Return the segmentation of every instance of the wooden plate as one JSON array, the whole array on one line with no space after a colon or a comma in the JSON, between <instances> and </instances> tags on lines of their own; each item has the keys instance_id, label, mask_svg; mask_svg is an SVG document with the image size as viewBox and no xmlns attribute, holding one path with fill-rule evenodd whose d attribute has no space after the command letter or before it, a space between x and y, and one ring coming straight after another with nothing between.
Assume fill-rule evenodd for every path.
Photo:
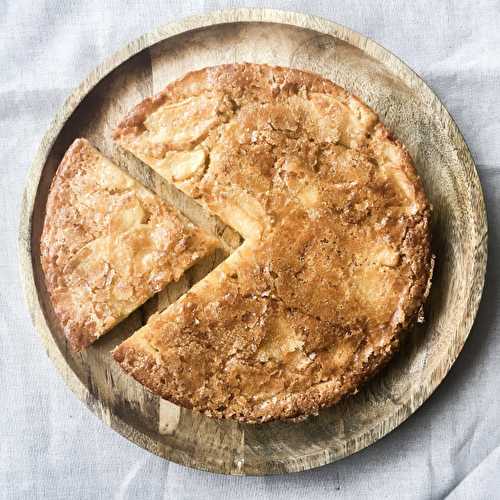
<instances>
[{"instance_id":1,"label":"wooden plate","mask_svg":"<svg viewBox=\"0 0 500 500\"><path fill-rule=\"evenodd\" d=\"M73 392L106 423L138 445L178 463L212 471L235 474L265 474L299 471L329 463L362 449L394 429L426 400L449 370L466 340L478 307L485 274L487 239L486 213L479 179L469 152L458 129L435 95L408 67L379 45L339 25L306 15L268 10L236 10L216 13L171 24L138 39L93 72L71 96L56 117L42 143L30 174L24 198L20 232L20 257L26 296L33 319L50 357ZM152 311L169 303L217 263L217 259L203 262L178 283L149 302L83 354L70 353L53 314L40 267L39 242L48 190L58 163L69 144L78 136L86 137L122 167L180 207L194 221L221 234L235 246L240 241L175 190L166 186L153 172L112 144L111 131L123 114L134 104L161 89L168 81L196 68L237 61L275 64L311 70L331 79L365 100L411 152L433 207L433 245L437 258L434 280L425 325L410 333L399 355L380 376L376 377L356 395L304 422L245 425L230 421L216 421L158 399L120 371L108 351L141 326Z\"/></svg>"}]
</instances>

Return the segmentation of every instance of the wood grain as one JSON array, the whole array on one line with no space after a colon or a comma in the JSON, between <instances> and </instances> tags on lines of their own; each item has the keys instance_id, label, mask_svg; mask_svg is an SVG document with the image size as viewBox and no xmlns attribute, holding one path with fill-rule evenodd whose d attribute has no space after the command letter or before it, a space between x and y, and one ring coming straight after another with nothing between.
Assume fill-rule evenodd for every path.
<instances>
[{"instance_id":1,"label":"wood grain","mask_svg":"<svg viewBox=\"0 0 500 500\"><path fill-rule=\"evenodd\" d=\"M412 413L428 398L452 366L466 339L475 316L483 288L487 250L486 214L481 187L471 156L456 125L432 91L407 66L377 44L341 26L315 17L279 11L242 9L215 13L170 24L135 41L93 72L65 103L43 140L31 170L23 200L19 241L21 272L30 312L48 353L72 391L106 423L138 445L175 462L206 470L234 474L264 474L300 471L332 462L362 449L391 431ZM145 322L150 313L171 303L240 244L240 237L213 217L209 217L194 202L162 181L154 172L115 146L111 139L111 131L125 111L185 72L210 65L243 61L288 66L319 72L357 95L378 112L382 120L410 150L433 207L433 247L438 259L425 324L408 333L401 352L385 371L366 385L357 395L300 423L275 422L258 426L209 419L161 400L123 374L108 352ZM86 137L123 168L181 209L186 216L220 237L226 244L226 251L200 263L181 280L151 300L83 354L70 353L56 321L46 291L40 265L39 242L48 190L57 165L68 145L78 136Z\"/></svg>"}]
</instances>

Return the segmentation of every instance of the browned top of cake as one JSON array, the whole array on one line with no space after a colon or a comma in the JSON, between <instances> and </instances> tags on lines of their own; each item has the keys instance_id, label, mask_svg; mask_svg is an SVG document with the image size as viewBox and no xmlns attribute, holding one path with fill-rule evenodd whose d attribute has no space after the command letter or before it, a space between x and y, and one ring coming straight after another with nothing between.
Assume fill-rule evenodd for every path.
<instances>
[{"instance_id":1,"label":"browned top of cake","mask_svg":"<svg viewBox=\"0 0 500 500\"><path fill-rule=\"evenodd\" d=\"M401 332L414 321L425 298L430 278L429 206L408 152L399 142L393 140L372 110L341 88L320 76L296 70L249 64L220 66L194 72L171 84L157 97L142 102L120 125L114 134L120 144L242 234L247 241L224 263L178 301L116 349L114 356L126 371L162 397L213 416L236 418L245 421L262 421L308 415L350 393L383 364L397 347Z\"/></svg>"},{"instance_id":2,"label":"browned top of cake","mask_svg":"<svg viewBox=\"0 0 500 500\"><path fill-rule=\"evenodd\" d=\"M168 283L179 278L186 269L215 246L215 241L184 220L174 207L166 204L104 157L84 139L77 139L67 151L55 175L48 198L43 233L41 239L41 260L54 310L72 347L78 351L87 346L125 317Z\"/></svg>"}]
</instances>

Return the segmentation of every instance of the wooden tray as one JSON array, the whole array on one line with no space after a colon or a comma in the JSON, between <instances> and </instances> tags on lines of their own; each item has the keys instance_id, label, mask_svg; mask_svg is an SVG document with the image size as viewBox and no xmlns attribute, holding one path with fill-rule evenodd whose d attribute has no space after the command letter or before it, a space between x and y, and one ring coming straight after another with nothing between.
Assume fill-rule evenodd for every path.
<instances>
[{"instance_id":1,"label":"wooden tray","mask_svg":"<svg viewBox=\"0 0 500 500\"><path fill-rule=\"evenodd\" d=\"M244 9L214 13L171 24L136 40L94 71L68 99L43 140L29 176L23 204L20 232L20 257L25 291L33 320L48 353L72 391L107 424L133 442L174 462L212 471L235 474L264 474L300 471L332 462L362 449L391 431L412 413L428 398L452 366L468 335L478 307L484 281L487 247L486 213L480 183L471 156L458 129L438 99L420 78L388 51L360 35L328 21L304 15L277 11ZM196 68L237 61L275 64L310 70L332 79L367 102L411 152L433 206L433 245L437 260L426 324L412 332L394 362L355 396L300 423L274 423L259 425L245 425L230 421L216 421L158 399L122 373L109 354L111 349L143 324L150 312L171 302L217 263L217 259L201 263L177 284L150 301L83 354L70 353L51 310L40 266L39 242L48 191L54 172L67 146L79 135L87 138L123 168L181 208L192 220L220 234L225 230L151 171L112 144L111 131L123 114L143 98L159 91L167 82ZM237 245L234 235L226 231L223 237Z\"/></svg>"}]
</instances>

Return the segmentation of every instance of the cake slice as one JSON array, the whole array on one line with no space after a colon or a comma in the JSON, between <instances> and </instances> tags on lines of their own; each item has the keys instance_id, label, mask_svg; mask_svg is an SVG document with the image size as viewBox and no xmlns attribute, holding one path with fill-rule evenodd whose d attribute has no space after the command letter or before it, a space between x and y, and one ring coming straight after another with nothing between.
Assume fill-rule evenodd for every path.
<instances>
[{"instance_id":1,"label":"cake slice","mask_svg":"<svg viewBox=\"0 0 500 500\"><path fill-rule=\"evenodd\" d=\"M44 226L41 238L41 261L54 311L72 348L77 351L84 349L169 283L178 280L185 270L217 247L216 240L191 224L173 207L163 201L108 160L85 139L76 139L66 153L54 177L48 198Z\"/></svg>"}]
</instances>

